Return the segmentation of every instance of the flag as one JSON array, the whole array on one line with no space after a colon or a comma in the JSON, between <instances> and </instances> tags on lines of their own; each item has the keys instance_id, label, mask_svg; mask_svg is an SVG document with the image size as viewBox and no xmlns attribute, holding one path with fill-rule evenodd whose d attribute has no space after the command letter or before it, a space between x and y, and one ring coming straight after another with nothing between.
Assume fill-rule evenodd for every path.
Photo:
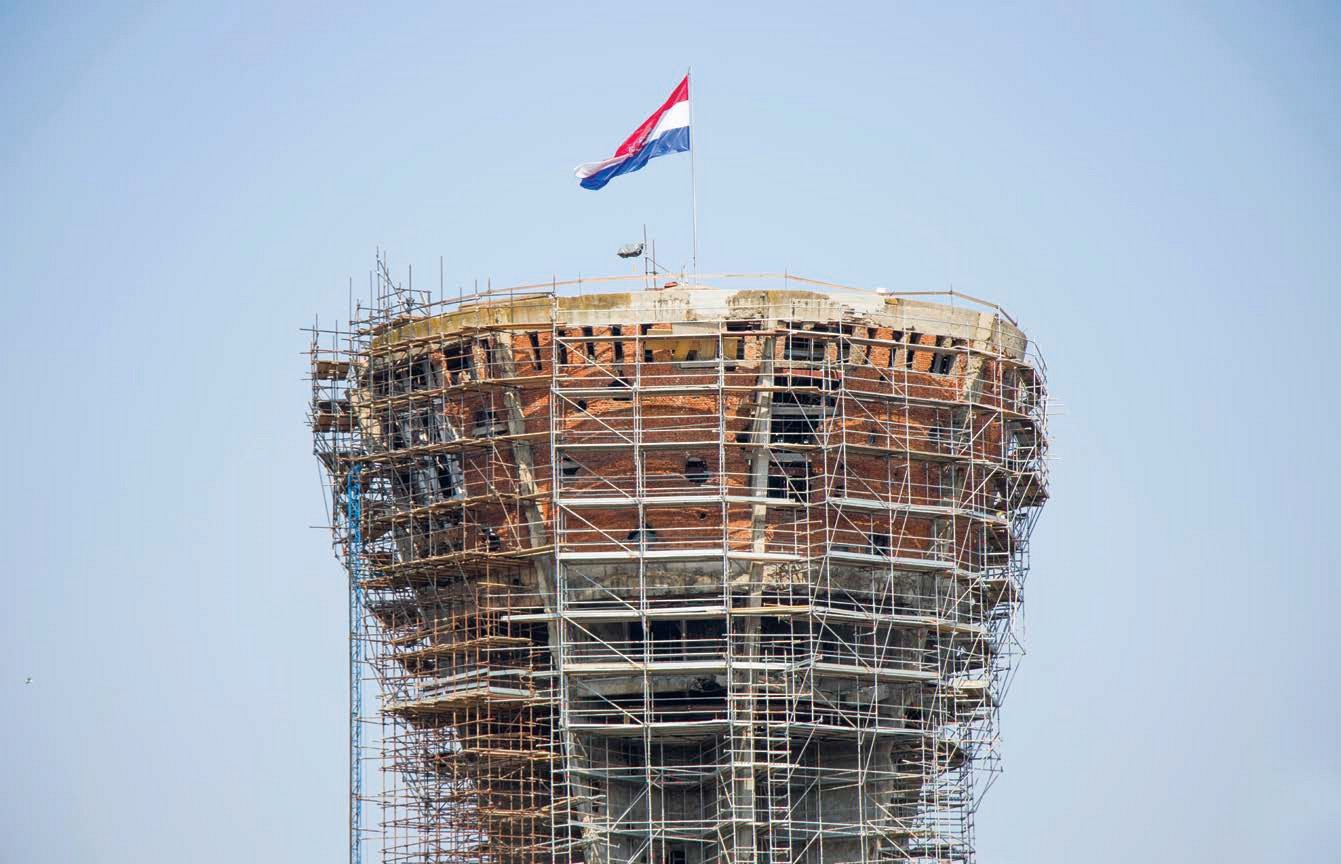
<instances>
[{"instance_id":1,"label":"flag","mask_svg":"<svg viewBox=\"0 0 1341 864\"><path fill-rule=\"evenodd\" d=\"M613 156L604 160L580 165L575 172L582 187L595 190L604 187L613 177L641 169L653 157L690 150L689 78L687 74L667 100L632 133L616 150Z\"/></svg>"}]
</instances>

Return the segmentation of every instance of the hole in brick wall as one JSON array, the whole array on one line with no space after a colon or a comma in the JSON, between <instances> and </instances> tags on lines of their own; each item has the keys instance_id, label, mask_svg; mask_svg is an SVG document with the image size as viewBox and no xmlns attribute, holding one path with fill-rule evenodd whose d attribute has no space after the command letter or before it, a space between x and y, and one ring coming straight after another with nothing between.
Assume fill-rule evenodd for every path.
<instances>
[{"instance_id":1,"label":"hole in brick wall","mask_svg":"<svg viewBox=\"0 0 1341 864\"><path fill-rule=\"evenodd\" d=\"M676 621L654 620L649 623L653 654L662 657L676 657L683 658L685 649L684 642L684 622Z\"/></svg>"},{"instance_id":2,"label":"hole in brick wall","mask_svg":"<svg viewBox=\"0 0 1341 864\"><path fill-rule=\"evenodd\" d=\"M494 529L489 527L485 527L482 532L487 544L488 551L493 552L497 552L502 551L503 547L502 539Z\"/></svg>"},{"instance_id":3,"label":"hole in brick wall","mask_svg":"<svg viewBox=\"0 0 1341 864\"><path fill-rule=\"evenodd\" d=\"M806 336L789 335L784 346L784 359L793 361L810 362L822 362L825 358L826 342L821 339L817 339Z\"/></svg>"},{"instance_id":4,"label":"hole in brick wall","mask_svg":"<svg viewBox=\"0 0 1341 864\"><path fill-rule=\"evenodd\" d=\"M692 457L686 460L684 474L688 481L697 485L703 485L709 478L709 472L707 462L700 458Z\"/></svg>"},{"instance_id":5,"label":"hole in brick wall","mask_svg":"<svg viewBox=\"0 0 1341 864\"><path fill-rule=\"evenodd\" d=\"M472 363L472 356L466 346L458 343L443 347L443 365L449 374L469 370Z\"/></svg>"},{"instance_id":6,"label":"hole in brick wall","mask_svg":"<svg viewBox=\"0 0 1341 864\"><path fill-rule=\"evenodd\" d=\"M916 331L909 331L908 336L908 344L910 346L906 349L905 368L910 370L914 368L915 357L917 352L913 350L912 346L920 343L920 334Z\"/></svg>"},{"instance_id":7,"label":"hole in brick wall","mask_svg":"<svg viewBox=\"0 0 1341 864\"><path fill-rule=\"evenodd\" d=\"M434 376L431 361L425 359L415 361L411 365L411 385L412 389L421 389L433 386L434 382Z\"/></svg>"},{"instance_id":8,"label":"hole in brick wall","mask_svg":"<svg viewBox=\"0 0 1341 864\"><path fill-rule=\"evenodd\" d=\"M776 395L774 399L770 429L772 442L806 444L815 443L815 436L821 422L824 409L818 398L812 395L783 392Z\"/></svg>"},{"instance_id":9,"label":"hole in brick wall","mask_svg":"<svg viewBox=\"0 0 1341 864\"><path fill-rule=\"evenodd\" d=\"M563 478L572 478L577 476L581 470L581 465L571 457L565 456L561 458L560 467Z\"/></svg>"},{"instance_id":10,"label":"hole in brick wall","mask_svg":"<svg viewBox=\"0 0 1341 864\"><path fill-rule=\"evenodd\" d=\"M533 331L527 333L529 339L532 355L532 360L534 368L538 370L542 368L542 364L539 340L538 334Z\"/></svg>"},{"instance_id":11,"label":"hole in brick wall","mask_svg":"<svg viewBox=\"0 0 1341 864\"><path fill-rule=\"evenodd\" d=\"M477 437L486 437L501 433L506 431L505 425L495 411L491 408L485 408L474 412L473 421L472 436Z\"/></svg>"},{"instance_id":12,"label":"hole in brick wall","mask_svg":"<svg viewBox=\"0 0 1341 864\"><path fill-rule=\"evenodd\" d=\"M579 399L574 403L579 411L586 411L588 407L588 402L584 399Z\"/></svg>"},{"instance_id":13,"label":"hole in brick wall","mask_svg":"<svg viewBox=\"0 0 1341 864\"><path fill-rule=\"evenodd\" d=\"M651 348L647 347L647 343L644 341L643 362L653 362L653 352ZM652 325L648 324L642 324L639 329L640 335L645 336L650 333Z\"/></svg>"},{"instance_id":14,"label":"hole in brick wall","mask_svg":"<svg viewBox=\"0 0 1341 864\"><path fill-rule=\"evenodd\" d=\"M725 636L725 621L718 619L690 619L685 622L685 635L692 638L714 638L719 639Z\"/></svg>"},{"instance_id":15,"label":"hole in brick wall","mask_svg":"<svg viewBox=\"0 0 1341 864\"><path fill-rule=\"evenodd\" d=\"M955 357L954 353L937 351L932 357L931 372L944 375L950 373L954 365ZM935 344L937 348L943 348L950 345L950 338L942 335L935 337Z\"/></svg>"},{"instance_id":16,"label":"hole in brick wall","mask_svg":"<svg viewBox=\"0 0 1341 864\"><path fill-rule=\"evenodd\" d=\"M869 553L875 555L888 555L890 547L890 534L881 532L872 532L869 538Z\"/></svg>"},{"instance_id":17,"label":"hole in brick wall","mask_svg":"<svg viewBox=\"0 0 1341 864\"><path fill-rule=\"evenodd\" d=\"M891 370L896 367L897 347L897 343L901 342L904 335L902 331L892 331L892 343L889 347L888 366Z\"/></svg>"},{"instance_id":18,"label":"hole in brick wall","mask_svg":"<svg viewBox=\"0 0 1341 864\"><path fill-rule=\"evenodd\" d=\"M811 476L809 464L799 454L783 453L775 453L769 469L767 497L805 502L809 496Z\"/></svg>"},{"instance_id":19,"label":"hole in brick wall","mask_svg":"<svg viewBox=\"0 0 1341 864\"><path fill-rule=\"evenodd\" d=\"M464 493L464 482L459 455L450 454L433 456L433 465L436 475L440 494L444 497L461 497Z\"/></svg>"},{"instance_id":20,"label":"hole in brick wall","mask_svg":"<svg viewBox=\"0 0 1341 864\"><path fill-rule=\"evenodd\" d=\"M744 321L731 321L726 323L726 331L729 333L745 333L756 329L754 322ZM726 341L730 342L734 341L735 345L734 350L734 356L736 360L744 360L746 357L746 342L747 338L754 338L742 335Z\"/></svg>"},{"instance_id":21,"label":"hole in brick wall","mask_svg":"<svg viewBox=\"0 0 1341 864\"><path fill-rule=\"evenodd\" d=\"M645 543L650 544L655 542L657 538L657 532L649 526L645 526L641 529L635 529L630 531L626 538L628 542L634 544Z\"/></svg>"},{"instance_id":22,"label":"hole in brick wall","mask_svg":"<svg viewBox=\"0 0 1341 864\"><path fill-rule=\"evenodd\" d=\"M697 512L697 518L701 521L706 521L708 517L708 511L701 510Z\"/></svg>"}]
</instances>

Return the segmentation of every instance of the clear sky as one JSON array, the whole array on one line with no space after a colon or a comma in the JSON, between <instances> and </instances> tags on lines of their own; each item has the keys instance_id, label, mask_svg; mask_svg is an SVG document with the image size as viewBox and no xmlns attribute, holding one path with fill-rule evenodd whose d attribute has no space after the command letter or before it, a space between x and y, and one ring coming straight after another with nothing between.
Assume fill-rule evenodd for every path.
<instances>
[{"instance_id":1,"label":"clear sky","mask_svg":"<svg viewBox=\"0 0 1341 864\"><path fill-rule=\"evenodd\" d=\"M688 261L688 156L666 157L596 193L578 189L572 166L606 156L692 65L703 270L779 270L894 290L958 289L998 300L1013 311L1046 355L1056 396L1054 494L1037 530L1027 596L1029 651L1004 711L1006 770L979 814L982 862L1341 860L1341 705L1334 645L1339 597L1332 517L1339 476L1334 352L1341 273L1341 12L1328 4L871 5L716 3L379 8L6 4L0 15L0 285L5 301L0 670L0 860L19 862L342 861L345 841L344 575L330 554L317 468L304 424L304 324L345 316L348 278L363 286L377 245L431 279L444 255L450 285L623 272L612 252L648 225L664 261Z\"/></svg>"}]
</instances>

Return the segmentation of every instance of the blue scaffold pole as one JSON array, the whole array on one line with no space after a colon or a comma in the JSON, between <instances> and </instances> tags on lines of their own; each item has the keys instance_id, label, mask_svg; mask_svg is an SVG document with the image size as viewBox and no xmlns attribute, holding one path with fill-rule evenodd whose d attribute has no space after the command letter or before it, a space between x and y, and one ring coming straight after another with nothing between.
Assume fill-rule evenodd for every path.
<instances>
[{"instance_id":1,"label":"blue scaffold pole","mask_svg":"<svg viewBox=\"0 0 1341 864\"><path fill-rule=\"evenodd\" d=\"M361 465L355 464L350 469L347 476L345 495L345 515L349 541L346 561L349 574L349 621L350 655L349 659L350 715L349 751L350 767L349 785L350 803L350 864L363 864L362 797L363 776L362 755L362 684L363 642L361 634L363 606L362 587L363 565L363 545L361 529L362 494Z\"/></svg>"}]
</instances>

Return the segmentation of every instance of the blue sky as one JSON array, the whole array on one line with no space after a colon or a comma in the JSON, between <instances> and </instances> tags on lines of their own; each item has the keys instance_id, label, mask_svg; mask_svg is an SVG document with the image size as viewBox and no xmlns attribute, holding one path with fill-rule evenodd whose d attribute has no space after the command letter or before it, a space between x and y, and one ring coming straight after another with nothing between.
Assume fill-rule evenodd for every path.
<instances>
[{"instance_id":1,"label":"blue sky","mask_svg":"<svg viewBox=\"0 0 1341 864\"><path fill-rule=\"evenodd\" d=\"M1042 347L1056 397L1054 495L1037 529L1027 600L1030 648L1005 709L1006 770L979 814L982 862L1341 859L1341 697L1332 653L1338 595L1328 517L1339 474L1332 357L1341 284L1341 16L1326 4L973 5L685 3L634 13L627 4L423 7L6 5L0 71L0 284L6 309L3 534L4 611L0 647L0 858L15 861L330 861L344 858L344 583L322 531L323 499L304 423L304 324L344 316L348 279L363 285L376 247L430 275L443 255L450 285L623 272L612 251L648 227L665 262L689 260L688 158L675 155L593 193L578 189L572 166L606 156L692 65L703 270L779 270L894 290L959 289L1004 303Z\"/></svg>"}]
</instances>

